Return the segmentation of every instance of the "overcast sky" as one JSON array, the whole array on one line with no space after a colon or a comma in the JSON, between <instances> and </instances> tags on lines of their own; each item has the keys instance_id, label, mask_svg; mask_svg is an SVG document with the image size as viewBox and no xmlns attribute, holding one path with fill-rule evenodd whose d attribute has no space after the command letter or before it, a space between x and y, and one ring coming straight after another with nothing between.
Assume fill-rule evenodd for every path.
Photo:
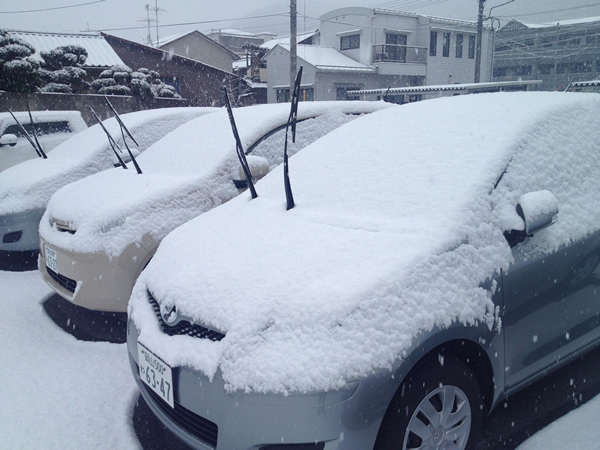
<instances>
[{"instance_id":1,"label":"overcast sky","mask_svg":"<svg viewBox=\"0 0 600 450\"><path fill-rule=\"evenodd\" d=\"M289 0L283 0L69 0L25 0L16 2L0 1L0 27L12 30L75 32L90 30L99 30L138 42L145 42L148 35L148 22L147 3L152 22L150 30L152 40L156 39L155 6L158 5L159 38L196 29L205 32L213 29L234 28L252 32L268 31L284 35L289 34ZM318 17L325 12L345 6L370 6L459 19L476 20L478 0L357 0L297 0L299 31L318 28ZM600 16L600 0L515 0L511 3L494 9L492 15L507 20L514 18L525 22L538 23L585 17ZM489 9L509 0L486 0L485 4L486 16Z\"/></svg>"}]
</instances>

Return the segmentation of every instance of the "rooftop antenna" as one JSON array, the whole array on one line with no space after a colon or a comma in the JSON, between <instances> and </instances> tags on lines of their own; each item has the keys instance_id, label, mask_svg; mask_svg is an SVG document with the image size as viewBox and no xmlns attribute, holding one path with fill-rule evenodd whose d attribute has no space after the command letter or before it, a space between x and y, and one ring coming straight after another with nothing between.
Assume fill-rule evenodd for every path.
<instances>
[{"instance_id":1,"label":"rooftop antenna","mask_svg":"<svg viewBox=\"0 0 600 450\"><path fill-rule=\"evenodd\" d=\"M156 35L156 43L155 47L159 47L159 30L158 32L159 26L158 13L161 12L165 12L167 11L163 9L158 7L158 0L155 0L155 6L156 7L152 8L155 13L155 17Z\"/></svg>"}]
</instances>

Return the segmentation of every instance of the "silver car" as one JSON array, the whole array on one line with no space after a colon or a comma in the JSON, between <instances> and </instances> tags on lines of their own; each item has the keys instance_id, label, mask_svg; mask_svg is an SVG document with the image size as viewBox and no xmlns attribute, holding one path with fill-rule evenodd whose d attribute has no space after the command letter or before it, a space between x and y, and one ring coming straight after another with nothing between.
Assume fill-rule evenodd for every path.
<instances>
[{"instance_id":1,"label":"silver car","mask_svg":"<svg viewBox=\"0 0 600 450\"><path fill-rule=\"evenodd\" d=\"M503 399L600 343L599 261L600 227L600 114L600 95L531 92L470 95L425 101L373 113L341 127L305 149L290 161L291 184L296 206L286 211L281 168L273 171L257 184L258 199L242 196L170 233L136 283L129 304L128 349L132 371L145 401L162 422L181 439L197 449L278 449L459 448L477 445L483 419Z\"/></svg>"}]
</instances>

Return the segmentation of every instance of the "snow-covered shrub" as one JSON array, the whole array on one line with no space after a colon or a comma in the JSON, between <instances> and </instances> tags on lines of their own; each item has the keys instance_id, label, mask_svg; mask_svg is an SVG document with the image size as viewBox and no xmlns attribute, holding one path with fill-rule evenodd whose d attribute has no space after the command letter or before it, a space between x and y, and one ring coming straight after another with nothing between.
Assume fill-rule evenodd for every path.
<instances>
[{"instance_id":1,"label":"snow-covered shrub","mask_svg":"<svg viewBox=\"0 0 600 450\"><path fill-rule=\"evenodd\" d=\"M80 89L84 84L83 80L87 73L81 67L86 61L88 54L86 49L77 45L67 45L59 47L48 52L39 52L43 59L42 68L40 73L42 80L51 86L47 89L42 89L43 92L65 92L64 87L58 87L58 85L65 85L69 87L69 92Z\"/></svg>"},{"instance_id":2,"label":"snow-covered shrub","mask_svg":"<svg viewBox=\"0 0 600 450\"><path fill-rule=\"evenodd\" d=\"M51 83L47 83L44 87L40 89L40 92L65 93L68 94L72 93L72 91L71 87L67 84L50 82Z\"/></svg>"},{"instance_id":3,"label":"snow-covered shrub","mask_svg":"<svg viewBox=\"0 0 600 450\"><path fill-rule=\"evenodd\" d=\"M113 86L108 86L100 88L98 91L99 94L108 95L132 95L132 92L130 88L126 86L120 85L115 85Z\"/></svg>"},{"instance_id":4,"label":"snow-covered shrub","mask_svg":"<svg viewBox=\"0 0 600 450\"><path fill-rule=\"evenodd\" d=\"M145 68L140 68L135 71L124 65L116 65L102 72L99 79L93 81L91 85L98 93L103 94L131 95L146 100L156 97L169 98L181 98L174 88L166 84L160 80L160 74L156 71ZM129 90L129 94L125 94L126 90L120 89L125 87Z\"/></svg>"},{"instance_id":5,"label":"snow-covered shrub","mask_svg":"<svg viewBox=\"0 0 600 450\"><path fill-rule=\"evenodd\" d=\"M31 58L35 51L34 47L30 44L18 38L13 37L6 31L0 29L0 90L25 93L35 91L40 82L39 73L39 63Z\"/></svg>"}]
</instances>

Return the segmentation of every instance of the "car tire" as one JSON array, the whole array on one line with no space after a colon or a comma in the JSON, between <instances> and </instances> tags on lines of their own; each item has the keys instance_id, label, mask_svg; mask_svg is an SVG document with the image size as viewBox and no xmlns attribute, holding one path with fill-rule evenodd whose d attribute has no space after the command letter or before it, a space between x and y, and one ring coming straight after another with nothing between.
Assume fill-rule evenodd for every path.
<instances>
[{"instance_id":1,"label":"car tire","mask_svg":"<svg viewBox=\"0 0 600 450\"><path fill-rule=\"evenodd\" d=\"M389 406L379 432L375 448L381 450L423 448L451 448L462 449L473 447L477 444L482 422L482 397L479 383L472 370L464 363L452 357L440 355L439 359L433 359L422 362L410 372L401 385Z\"/></svg>"}]
</instances>

